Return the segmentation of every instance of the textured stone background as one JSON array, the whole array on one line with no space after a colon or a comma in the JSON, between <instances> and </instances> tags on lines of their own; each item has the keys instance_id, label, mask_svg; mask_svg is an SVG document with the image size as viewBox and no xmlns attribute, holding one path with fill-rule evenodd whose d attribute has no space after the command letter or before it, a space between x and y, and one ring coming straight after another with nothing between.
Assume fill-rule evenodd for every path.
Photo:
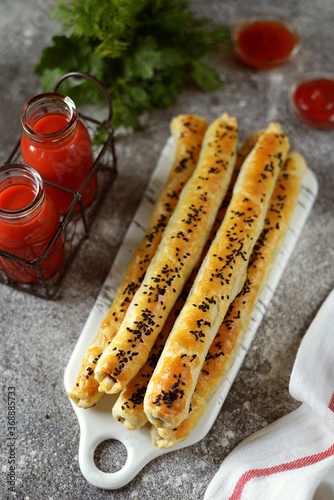
<instances>
[{"instance_id":1,"label":"textured stone background","mask_svg":"<svg viewBox=\"0 0 334 500\"><path fill-rule=\"evenodd\" d=\"M245 437L295 408L299 404L289 396L288 383L296 352L302 337L321 304L334 285L334 173L334 131L318 131L302 125L290 113L287 102L287 90L293 76L307 69L334 68L333 35L334 13L332 0L266 1L258 0L257 10L274 11L291 17L299 28L302 38L302 49L296 60L288 66L269 72L257 72L242 66L228 52L213 60L224 81L221 90L207 95L193 90L185 91L172 108L153 113L142 131L117 138L119 176L97 219L89 239L85 242L62 284L60 299L53 301L46 301L0 285L1 407L2 446L6 425L6 396L8 386L15 386L17 392L16 497L22 499L103 498L136 499L185 499L201 498L209 482L228 453ZM167 454L149 463L129 485L113 493L91 487L82 476L78 464L79 425L63 388L64 369L141 197L167 136L170 119L180 112L196 112L211 120L226 110L239 119L241 140L254 130L273 120L281 122L295 148L305 155L319 182L319 195L276 293L225 403L212 429L202 441L191 447ZM42 49L59 28L48 14L50 3L40 0L1 0L0 7L0 159L4 162L20 134L19 113L24 101L39 91L39 81L33 70ZM247 0L207 1L193 0L193 7L199 14L213 17L223 23L232 23L248 10ZM2 447L0 487L0 498L7 498L6 473L6 449ZM123 461L125 453L120 448L103 450L101 461L104 467L117 456Z\"/></svg>"}]
</instances>

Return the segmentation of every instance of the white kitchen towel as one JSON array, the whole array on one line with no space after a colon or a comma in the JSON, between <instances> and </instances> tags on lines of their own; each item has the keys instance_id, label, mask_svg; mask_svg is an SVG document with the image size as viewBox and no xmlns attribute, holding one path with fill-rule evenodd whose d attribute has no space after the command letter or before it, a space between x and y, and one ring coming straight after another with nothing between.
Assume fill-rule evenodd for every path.
<instances>
[{"instance_id":1,"label":"white kitchen towel","mask_svg":"<svg viewBox=\"0 0 334 500\"><path fill-rule=\"evenodd\" d=\"M326 500L334 500L334 486L332 481L334 474L334 289L322 305L301 342L291 375L289 389L292 397L301 402L300 406L294 411L247 438L236 447L223 462L207 489L203 500L307 500L320 498Z\"/></svg>"}]
</instances>

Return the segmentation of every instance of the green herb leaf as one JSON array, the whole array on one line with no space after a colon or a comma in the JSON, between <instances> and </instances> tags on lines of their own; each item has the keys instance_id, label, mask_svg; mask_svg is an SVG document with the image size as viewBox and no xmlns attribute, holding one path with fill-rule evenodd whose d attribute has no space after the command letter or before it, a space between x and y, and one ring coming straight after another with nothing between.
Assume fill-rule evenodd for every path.
<instances>
[{"instance_id":1,"label":"green herb leaf","mask_svg":"<svg viewBox=\"0 0 334 500\"><path fill-rule=\"evenodd\" d=\"M221 80L218 74L215 69L207 67L202 61L198 60L192 62L192 76L199 88L205 91L213 91L219 89L221 85Z\"/></svg>"},{"instance_id":2,"label":"green herb leaf","mask_svg":"<svg viewBox=\"0 0 334 500\"><path fill-rule=\"evenodd\" d=\"M124 62L124 76L130 79L136 77L148 80L155 76L154 75L156 70L162 67L163 63L161 58L162 54L157 48L157 45L155 41L151 36L144 39L139 39L132 53Z\"/></svg>"},{"instance_id":3,"label":"green herb leaf","mask_svg":"<svg viewBox=\"0 0 334 500\"><path fill-rule=\"evenodd\" d=\"M63 73L75 70L79 70L83 72L90 73L98 79L102 79L104 74L104 61L95 55L91 50L89 46L83 45L80 39L75 36L65 37L67 36L56 36L52 38L53 45L44 49L39 63L36 67L36 73L42 75L47 70L51 70L55 68L61 68Z\"/></svg>"}]
</instances>

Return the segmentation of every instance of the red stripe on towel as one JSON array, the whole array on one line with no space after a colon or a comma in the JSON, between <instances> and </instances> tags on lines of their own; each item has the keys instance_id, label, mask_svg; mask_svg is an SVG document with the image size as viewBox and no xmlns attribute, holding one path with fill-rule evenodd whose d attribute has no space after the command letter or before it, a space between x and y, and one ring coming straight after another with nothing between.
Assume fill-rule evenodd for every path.
<instances>
[{"instance_id":1,"label":"red stripe on towel","mask_svg":"<svg viewBox=\"0 0 334 500\"><path fill-rule=\"evenodd\" d=\"M312 465L333 455L334 455L334 442L328 449L323 452L301 458L293 461L262 469L252 469L246 472L241 476L237 482L233 492L229 500L240 500L244 488L247 482L248 482L252 479L266 476L290 470L297 469L307 466ZM331 401L334 402L334 393Z\"/></svg>"},{"instance_id":2,"label":"red stripe on towel","mask_svg":"<svg viewBox=\"0 0 334 500\"><path fill-rule=\"evenodd\" d=\"M328 408L332 411L334 412L334 392L333 392Z\"/></svg>"}]
</instances>

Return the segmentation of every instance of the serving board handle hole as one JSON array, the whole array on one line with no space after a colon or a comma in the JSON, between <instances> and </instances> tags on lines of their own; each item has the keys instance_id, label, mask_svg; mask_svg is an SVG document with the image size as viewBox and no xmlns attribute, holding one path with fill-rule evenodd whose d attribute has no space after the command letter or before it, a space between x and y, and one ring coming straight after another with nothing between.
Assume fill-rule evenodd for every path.
<instances>
[{"instance_id":1,"label":"serving board handle hole","mask_svg":"<svg viewBox=\"0 0 334 500\"><path fill-rule=\"evenodd\" d=\"M128 431L123 424L116 421L110 414L111 403L114 398L107 395L99 401L95 407L86 409L76 408L81 430L78 456L81 472L88 482L99 488L110 490L121 488L134 478L145 465L162 452L149 442L149 430L147 426L135 431Z\"/></svg>"},{"instance_id":2,"label":"serving board handle hole","mask_svg":"<svg viewBox=\"0 0 334 500\"><path fill-rule=\"evenodd\" d=\"M108 439L99 443L95 450L94 455L94 462L98 469L106 473L114 473L122 469L125 465L128 455L126 447L123 443L118 440L114 439Z\"/></svg>"},{"instance_id":3,"label":"serving board handle hole","mask_svg":"<svg viewBox=\"0 0 334 500\"><path fill-rule=\"evenodd\" d=\"M126 484L129 476L135 475L137 471L133 471L133 463L129 450L121 441L105 436L103 438L96 436L87 436L88 440L84 437L80 440L79 453L79 460L81 471L88 481L95 486L102 489L110 489L119 488Z\"/></svg>"}]
</instances>

